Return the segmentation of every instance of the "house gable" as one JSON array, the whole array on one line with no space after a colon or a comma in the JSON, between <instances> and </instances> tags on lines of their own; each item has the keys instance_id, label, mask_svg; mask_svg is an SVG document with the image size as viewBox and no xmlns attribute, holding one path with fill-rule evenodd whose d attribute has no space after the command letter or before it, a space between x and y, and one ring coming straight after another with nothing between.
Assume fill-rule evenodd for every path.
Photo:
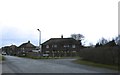
<instances>
[{"instance_id":1,"label":"house gable","mask_svg":"<svg viewBox=\"0 0 120 75\"><path fill-rule=\"evenodd\" d=\"M29 42L31 41L26 42L28 43L24 43L19 46L19 48L36 48L36 46L34 46L34 45Z\"/></svg>"}]
</instances>

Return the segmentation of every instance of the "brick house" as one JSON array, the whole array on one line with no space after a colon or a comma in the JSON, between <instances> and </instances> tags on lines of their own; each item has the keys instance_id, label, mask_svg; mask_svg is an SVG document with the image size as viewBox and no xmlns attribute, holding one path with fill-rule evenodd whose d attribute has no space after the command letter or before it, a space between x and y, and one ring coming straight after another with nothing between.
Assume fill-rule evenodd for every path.
<instances>
[{"instance_id":1,"label":"brick house","mask_svg":"<svg viewBox=\"0 0 120 75\"><path fill-rule=\"evenodd\" d=\"M8 46L2 47L2 52L4 52L8 55L17 55L17 52L18 50L16 45L10 45L12 46Z\"/></svg>"},{"instance_id":2,"label":"brick house","mask_svg":"<svg viewBox=\"0 0 120 75\"><path fill-rule=\"evenodd\" d=\"M16 56L18 51L18 49L16 45L12 45L10 46L11 54L12 55Z\"/></svg>"},{"instance_id":3,"label":"brick house","mask_svg":"<svg viewBox=\"0 0 120 75\"><path fill-rule=\"evenodd\" d=\"M63 36L60 37L62 38L52 38L41 44L42 48L42 50L43 56L47 54L48 55L51 57L55 57L70 56L77 56L77 55L79 51L81 47L82 49L81 41L78 41L72 38L63 38Z\"/></svg>"},{"instance_id":4,"label":"brick house","mask_svg":"<svg viewBox=\"0 0 120 75\"><path fill-rule=\"evenodd\" d=\"M31 50L35 50L36 46L35 47L32 43L31 44L29 40L27 43L25 43L21 44L18 48L19 50L18 55L20 56L24 55L24 56L28 53L33 51Z\"/></svg>"},{"instance_id":5,"label":"brick house","mask_svg":"<svg viewBox=\"0 0 120 75\"><path fill-rule=\"evenodd\" d=\"M11 55L10 46L4 46L6 47L2 47L2 52L8 54L6 55Z\"/></svg>"}]
</instances>

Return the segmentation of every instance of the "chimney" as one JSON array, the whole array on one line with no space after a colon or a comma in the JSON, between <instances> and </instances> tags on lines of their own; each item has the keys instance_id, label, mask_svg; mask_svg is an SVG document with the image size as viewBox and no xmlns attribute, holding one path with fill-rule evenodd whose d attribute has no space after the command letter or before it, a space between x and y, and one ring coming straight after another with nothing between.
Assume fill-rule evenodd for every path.
<instances>
[{"instance_id":1,"label":"chimney","mask_svg":"<svg viewBox=\"0 0 120 75\"><path fill-rule=\"evenodd\" d=\"M30 41L27 42L30 43Z\"/></svg>"},{"instance_id":2,"label":"chimney","mask_svg":"<svg viewBox=\"0 0 120 75\"><path fill-rule=\"evenodd\" d=\"M61 38L63 38L63 35L61 35Z\"/></svg>"}]
</instances>

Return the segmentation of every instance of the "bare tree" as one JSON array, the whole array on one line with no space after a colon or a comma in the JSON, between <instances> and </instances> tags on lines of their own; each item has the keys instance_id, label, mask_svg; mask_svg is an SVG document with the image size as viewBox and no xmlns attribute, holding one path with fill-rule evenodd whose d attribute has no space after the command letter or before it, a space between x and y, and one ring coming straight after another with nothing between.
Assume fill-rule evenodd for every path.
<instances>
[{"instance_id":1,"label":"bare tree","mask_svg":"<svg viewBox=\"0 0 120 75\"><path fill-rule=\"evenodd\" d=\"M76 40L83 40L84 36L81 34L71 34L71 38L72 38Z\"/></svg>"},{"instance_id":2,"label":"bare tree","mask_svg":"<svg viewBox=\"0 0 120 75\"><path fill-rule=\"evenodd\" d=\"M115 40L118 46L119 45L120 47L120 35L118 35L115 39Z\"/></svg>"},{"instance_id":3,"label":"bare tree","mask_svg":"<svg viewBox=\"0 0 120 75\"><path fill-rule=\"evenodd\" d=\"M71 38L76 39L77 38L76 34L71 34Z\"/></svg>"},{"instance_id":4,"label":"bare tree","mask_svg":"<svg viewBox=\"0 0 120 75\"><path fill-rule=\"evenodd\" d=\"M107 42L108 44L108 40L104 38L102 38L99 40L99 44L105 45Z\"/></svg>"}]
</instances>

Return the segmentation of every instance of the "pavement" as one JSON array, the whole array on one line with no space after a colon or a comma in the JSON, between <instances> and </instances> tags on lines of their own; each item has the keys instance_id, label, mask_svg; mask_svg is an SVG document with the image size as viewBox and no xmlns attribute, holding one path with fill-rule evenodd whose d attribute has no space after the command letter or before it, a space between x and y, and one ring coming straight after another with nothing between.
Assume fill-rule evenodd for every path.
<instances>
[{"instance_id":1,"label":"pavement","mask_svg":"<svg viewBox=\"0 0 120 75\"><path fill-rule=\"evenodd\" d=\"M0 63L0 75L2 74L2 63ZM1 61L0 60L0 62L1 62Z\"/></svg>"},{"instance_id":2,"label":"pavement","mask_svg":"<svg viewBox=\"0 0 120 75\"><path fill-rule=\"evenodd\" d=\"M38 60L33 59L23 58L11 56L5 56L6 59L5 62L2 63L2 73L118 73L118 71L108 69L102 68L98 68L85 65L77 64L72 62L73 60L77 60L73 58L69 59L71 58L67 59L36 59ZM1 67L1 63L0 65Z\"/></svg>"},{"instance_id":3,"label":"pavement","mask_svg":"<svg viewBox=\"0 0 120 75\"><path fill-rule=\"evenodd\" d=\"M2 60L0 60L0 75L2 74ZM1 54L0 52L0 56L2 56ZM0 58L1 58L2 57L0 57Z\"/></svg>"}]
</instances>

